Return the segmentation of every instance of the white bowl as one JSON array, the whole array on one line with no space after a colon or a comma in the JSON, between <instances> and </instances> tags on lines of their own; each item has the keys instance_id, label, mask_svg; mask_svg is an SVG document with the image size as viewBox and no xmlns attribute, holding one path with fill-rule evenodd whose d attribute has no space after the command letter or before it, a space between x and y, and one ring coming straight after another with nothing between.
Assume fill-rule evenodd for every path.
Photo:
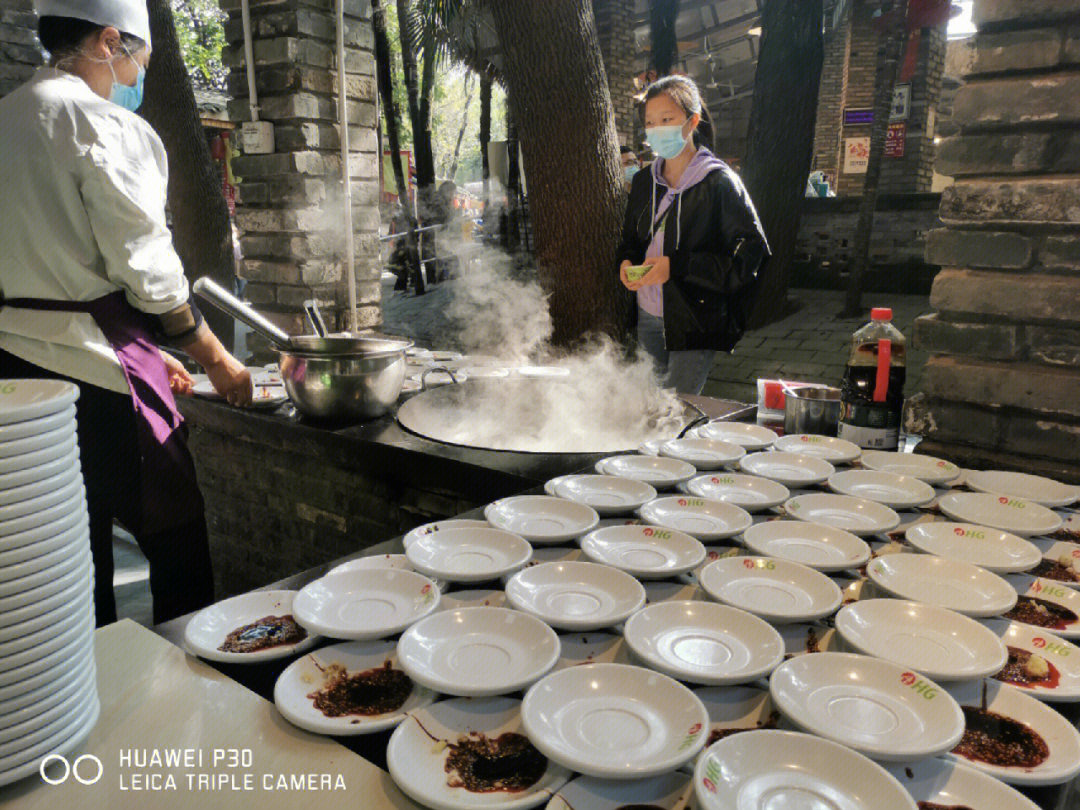
<instances>
[{"instance_id":1,"label":"white bowl","mask_svg":"<svg viewBox=\"0 0 1080 810\"><path fill-rule=\"evenodd\" d=\"M523 538L510 532L494 528L450 528L416 539L405 552L409 562L420 573L454 582L479 582L493 579L515 572L529 561L533 552L531 545Z\"/></svg>"},{"instance_id":2,"label":"white bowl","mask_svg":"<svg viewBox=\"0 0 1080 810\"><path fill-rule=\"evenodd\" d=\"M715 560L699 572L700 586L714 599L728 605L747 611L775 624L811 621L831 615L841 604L840 588L826 576L805 566L788 561L761 557L731 557Z\"/></svg>"},{"instance_id":3,"label":"white bowl","mask_svg":"<svg viewBox=\"0 0 1080 810\"><path fill-rule=\"evenodd\" d=\"M91 571L92 561L89 543L76 549L71 549L64 558L45 568L6 579L4 570L0 568L0 612L20 607L46 597L66 587Z\"/></svg>"},{"instance_id":4,"label":"white bowl","mask_svg":"<svg viewBox=\"0 0 1080 810\"><path fill-rule=\"evenodd\" d=\"M376 639L398 634L418 620L434 611L439 603L438 586L428 578L414 572L390 569L368 569L328 575L308 584L297 594L293 604L293 613L297 621L310 632L333 638L356 640Z\"/></svg>"},{"instance_id":5,"label":"white bowl","mask_svg":"<svg viewBox=\"0 0 1080 810\"><path fill-rule=\"evenodd\" d=\"M78 519L86 516L86 503L84 489L80 486L71 496L64 500L31 513L10 519L0 523L0 546L14 548L21 538L9 539L14 535L23 535L30 530L74 516Z\"/></svg>"},{"instance_id":6,"label":"white bowl","mask_svg":"<svg viewBox=\"0 0 1080 810\"><path fill-rule=\"evenodd\" d=\"M9 458L49 450L59 445L67 445L73 437L76 437L76 424L74 420L69 420L66 424L46 432L7 441L0 444L0 458Z\"/></svg>"},{"instance_id":7,"label":"white bowl","mask_svg":"<svg viewBox=\"0 0 1080 810\"><path fill-rule=\"evenodd\" d=\"M64 587L60 590L55 590L46 595L44 586L36 591L32 600L24 598L13 601L22 603L17 607L11 607L0 613L0 633L6 634L6 629L54 610L64 604L74 603L93 588L94 574L92 564L88 564L64 577Z\"/></svg>"},{"instance_id":8,"label":"white bowl","mask_svg":"<svg viewBox=\"0 0 1080 810\"><path fill-rule=\"evenodd\" d=\"M975 524L946 522L918 523L905 531L905 538L910 545L922 552L973 564L995 573L1018 573L1030 570L1039 564L1042 558L1039 548L1030 542L1011 533Z\"/></svg>"},{"instance_id":9,"label":"white bowl","mask_svg":"<svg viewBox=\"0 0 1080 810\"><path fill-rule=\"evenodd\" d=\"M61 519L18 535L10 535L4 538L2 546L7 550L0 551L0 572L3 568L36 560L56 550L88 542L88 518L85 513L73 512ZM18 545L12 544L13 539L19 541Z\"/></svg>"},{"instance_id":10,"label":"white bowl","mask_svg":"<svg viewBox=\"0 0 1080 810\"><path fill-rule=\"evenodd\" d=\"M972 807L979 806L1001 810L1038 810L1038 805L1013 788L986 774L960 762L941 759L926 759L920 761L891 765L887 769L920 805L924 803L945 807Z\"/></svg>"},{"instance_id":11,"label":"white bowl","mask_svg":"<svg viewBox=\"0 0 1080 810\"><path fill-rule=\"evenodd\" d=\"M634 654L648 666L681 681L707 685L721 685L746 683L768 675L784 658L784 643L778 632L762 620L741 610L709 602L686 601L660 603L643 608L628 619L624 631L625 640Z\"/></svg>"},{"instance_id":12,"label":"white bowl","mask_svg":"<svg viewBox=\"0 0 1080 810\"><path fill-rule=\"evenodd\" d=\"M884 472L860 469L837 472L828 478L828 485L834 492L877 502L894 509L909 509L927 504L935 498L935 491L930 485L916 478Z\"/></svg>"},{"instance_id":13,"label":"white bowl","mask_svg":"<svg viewBox=\"0 0 1080 810\"><path fill-rule=\"evenodd\" d=\"M1080 499L1080 487L1064 484L1049 478L1020 472L994 471L972 471L967 472L964 483L973 490L1029 501L1048 507L1066 507Z\"/></svg>"},{"instance_id":14,"label":"white bowl","mask_svg":"<svg viewBox=\"0 0 1080 810\"><path fill-rule=\"evenodd\" d=\"M731 537L744 531L751 526L753 521L749 513L739 507L729 503L691 496L668 496L655 499L641 507L639 513L642 518L651 524L684 532L704 542L712 541Z\"/></svg>"},{"instance_id":15,"label":"white bowl","mask_svg":"<svg viewBox=\"0 0 1080 810\"><path fill-rule=\"evenodd\" d=\"M590 560L622 570L637 578L650 579L670 577L693 570L705 559L706 549L696 538L682 532L652 526L630 525L605 527L594 530L580 540L582 550Z\"/></svg>"},{"instance_id":16,"label":"white bowl","mask_svg":"<svg viewBox=\"0 0 1080 810\"><path fill-rule=\"evenodd\" d=\"M743 447L747 452L765 449L773 445L778 437L776 433L768 428L751 423L747 423L723 421L713 421L690 431L698 437L734 443Z\"/></svg>"},{"instance_id":17,"label":"white bowl","mask_svg":"<svg viewBox=\"0 0 1080 810\"><path fill-rule=\"evenodd\" d=\"M960 740L964 730L964 716L959 706L945 690L929 678L890 662L868 656L844 653L820 653L793 658L780 665L770 678L770 692L777 707L790 721L804 730L832 740L878 760L901 761L939 755L951 750Z\"/></svg>"},{"instance_id":18,"label":"white bowl","mask_svg":"<svg viewBox=\"0 0 1080 810\"><path fill-rule=\"evenodd\" d=\"M415 711L392 733L387 749L387 764L390 775L401 790L422 806L436 810L476 810L482 808L513 810L536 807L544 802L570 778L571 772L549 761L546 770L537 782L522 791L473 792L448 785L447 761L453 745L472 734L481 734L491 740L509 732L522 735L521 702L506 698L462 699L444 701Z\"/></svg>"},{"instance_id":19,"label":"white bowl","mask_svg":"<svg viewBox=\"0 0 1080 810\"><path fill-rule=\"evenodd\" d=\"M1006 665L1008 656L1005 646L996 635L978 622L959 613L932 605L894 599L868 599L842 607L835 619L836 629L846 644L858 652L880 658L917 671L939 681L971 680L994 675Z\"/></svg>"},{"instance_id":20,"label":"white bowl","mask_svg":"<svg viewBox=\"0 0 1080 810\"><path fill-rule=\"evenodd\" d=\"M85 598L70 605L65 605L46 615L50 620L50 624L37 626L21 635L15 636L0 644L0 672L19 667L69 644L81 633L92 634L94 629L94 617L90 599Z\"/></svg>"},{"instance_id":21,"label":"white bowl","mask_svg":"<svg viewBox=\"0 0 1080 810\"><path fill-rule=\"evenodd\" d=\"M880 534L891 531L899 525L900 519L896 512L888 507L874 501L842 495L820 494L807 494L791 498L784 505L784 509L791 517L810 522L830 525L858 535Z\"/></svg>"},{"instance_id":22,"label":"white bowl","mask_svg":"<svg viewBox=\"0 0 1080 810\"><path fill-rule=\"evenodd\" d=\"M996 635L1009 650L1010 660L1014 650L1042 658L1048 665L1048 678L1039 680L1030 680L1028 676L1018 680L1007 677L1004 670L993 675L996 679L1017 687L1033 697L1050 702L1080 702L1080 647L1048 631L1036 627L1005 619L987 619L981 623Z\"/></svg>"},{"instance_id":23,"label":"white bowl","mask_svg":"<svg viewBox=\"0 0 1080 810\"><path fill-rule=\"evenodd\" d=\"M742 542L755 554L793 561L821 571L836 571L861 567L870 559L870 547L859 537L846 531L831 526L801 521L777 520L755 524L743 533Z\"/></svg>"},{"instance_id":24,"label":"white bowl","mask_svg":"<svg viewBox=\"0 0 1080 810\"><path fill-rule=\"evenodd\" d=\"M935 605L973 617L985 617L999 615L1008 611L1016 604L1016 593L1008 583L1000 577L974 565L931 555L913 554L891 554L875 558L867 568L868 577L877 586L898 598Z\"/></svg>"},{"instance_id":25,"label":"white bowl","mask_svg":"<svg viewBox=\"0 0 1080 810\"><path fill-rule=\"evenodd\" d=\"M402 542L405 549L419 537L448 528L461 528L465 527L482 528L490 528L491 524L485 520L463 519L450 519L425 524L411 530L403 536Z\"/></svg>"},{"instance_id":26,"label":"white bowl","mask_svg":"<svg viewBox=\"0 0 1080 810\"><path fill-rule=\"evenodd\" d=\"M96 688L96 679L92 677L94 670L79 665L84 677L57 685L52 694L31 706L0 716L0 756L8 755L33 744L37 739L50 734L45 729L52 724L69 716ZM86 631L92 634L92 627Z\"/></svg>"},{"instance_id":27,"label":"white bowl","mask_svg":"<svg viewBox=\"0 0 1080 810\"><path fill-rule=\"evenodd\" d=\"M397 659L395 643L390 641L368 641L364 642L348 642L318 649L298 658L283 671L276 681L274 689L274 702L281 714L294 725L314 733L341 736L361 735L392 728L401 722L409 712L435 702L436 694L413 683L411 691L399 707L391 711L377 714L347 714L339 716L329 716L316 707L312 695L325 684L328 668L334 665L344 668L348 676L383 668L402 671Z\"/></svg>"},{"instance_id":28,"label":"white bowl","mask_svg":"<svg viewBox=\"0 0 1080 810\"><path fill-rule=\"evenodd\" d=\"M571 667L587 664L602 663L633 664L635 662L622 635L604 631L591 631L586 633L568 633L560 635L560 657L552 671L557 671Z\"/></svg>"},{"instance_id":29,"label":"white bowl","mask_svg":"<svg viewBox=\"0 0 1080 810\"><path fill-rule=\"evenodd\" d=\"M1005 580L1018 596L1018 604L1003 616L1008 618L1042 628L1065 638L1080 639L1080 591L1056 581L1025 575L1006 575ZM1032 599L1058 607L1070 613L1058 616L1047 617L1045 621L1033 623L1025 621L1023 605L1019 604L1020 599L1027 600Z\"/></svg>"},{"instance_id":30,"label":"white bowl","mask_svg":"<svg viewBox=\"0 0 1080 810\"><path fill-rule=\"evenodd\" d=\"M41 466L72 455L78 455L78 443L76 434L72 433L61 441L34 451L0 458L0 478L35 467Z\"/></svg>"},{"instance_id":31,"label":"white bowl","mask_svg":"<svg viewBox=\"0 0 1080 810\"><path fill-rule=\"evenodd\" d=\"M988 679L979 681L950 685L947 691L959 704L969 710L985 710L1023 724L1042 737L1049 750L1047 759L1033 767L995 765L970 758L954 752L949 754L949 758L971 766L1007 783L1025 785L1047 785L1064 783L1080 773L1080 732L1058 712L1014 687Z\"/></svg>"},{"instance_id":32,"label":"white bowl","mask_svg":"<svg viewBox=\"0 0 1080 810\"><path fill-rule=\"evenodd\" d=\"M791 488L808 487L823 482L836 471L832 464L822 459L803 454L775 451L751 453L739 460L739 467L745 472L761 476Z\"/></svg>"},{"instance_id":33,"label":"white bowl","mask_svg":"<svg viewBox=\"0 0 1080 810\"><path fill-rule=\"evenodd\" d=\"M41 656L19 667L0 672L0 703L38 688L44 683L45 673L50 673L53 681L63 672L80 666L93 657L93 633L80 633L66 645L57 650Z\"/></svg>"},{"instance_id":34,"label":"white bowl","mask_svg":"<svg viewBox=\"0 0 1080 810\"><path fill-rule=\"evenodd\" d=\"M786 486L766 478L754 475L723 472L718 472L696 477L687 482L686 487L690 493L699 497L730 503L750 512L755 512L774 507L786 501L790 496L790 492Z\"/></svg>"},{"instance_id":35,"label":"white bowl","mask_svg":"<svg viewBox=\"0 0 1080 810\"><path fill-rule=\"evenodd\" d=\"M55 475L33 482L0 491L0 508L18 505L20 503L36 499L44 496L53 495L55 500L55 494L74 483L82 484L81 466L77 460L74 464Z\"/></svg>"},{"instance_id":36,"label":"white bowl","mask_svg":"<svg viewBox=\"0 0 1080 810\"><path fill-rule=\"evenodd\" d=\"M629 455L619 455L602 459L596 463L595 468L598 473L628 478L645 482L659 489L670 489L694 476L697 472L696 468L687 462L676 459L659 456Z\"/></svg>"},{"instance_id":37,"label":"white bowl","mask_svg":"<svg viewBox=\"0 0 1080 810\"><path fill-rule=\"evenodd\" d=\"M632 479L608 475L572 475L562 477L553 487L555 496L590 506L601 516L619 515L632 512L645 503L657 497L657 490L645 482Z\"/></svg>"},{"instance_id":38,"label":"white bowl","mask_svg":"<svg viewBox=\"0 0 1080 810\"><path fill-rule=\"evenodd\" d=\"M66 482L55 488L42 493L37 496L0 506L0 526L12 524L19 519L44 511L79 498L84 497L85 491L81 475L70 477Z\"/></svg>"},{"instance_id":39,"label":"white bowl","mask_svg":"<svg viewBox=\"0 0 1080 810\"><path fill-rule=\"evenodd\" d=\"M508 602L504 590L486 589L467 589L443 594L440 600L438 611L442 612L472 607L508 607Z\"/></svg>"},{"instance_id":40,"label":"white bowl","mask_svg":"<svg viewBox=\"0 0 1080 810\"><path fill-rule=\"evenodd\" d=\"M83 683L87 680L96 678L96 662L92 656L85 656L74 665L64 664L54 672L46 672L47 682L24 693L0 702L0 716L5 718L26 711L33 712L42 700L48 699L55 691ZM88 633L93 633L93 626Z\"/></svg>"},{"instance_id":41,"label":"white bowl","mask_svg":"<svg viewBox=\"0 0 1080 810\"><path fill-rule=\"evenodd\" d=\"M35 419L9 423L0 425L0 444L49 432L75 424L77 411L73 404L62 409Z\"/></svg>"},{"instance_id":42,"label":"white bowl","mask_svg":"<svg viewBox=\"0 0 1080 810\"><path fill-rule=\"evenodd\" d=\"M775 808L841 808L845 810L917 810L915 803L895 778L876 763L844 746L811 735L779 730L762 730L733 735L714 743L699 759L694 776L695 795L702 810L766 810L775 804Z\"/></svg>"},{"instance_id":43,"label":"white bowl","mask_svg":"<svg viewBox=\"0 0 1080 810\"><path fill-rule=\"evenodd\" d=\"M559 640L552 629L532 616L505 608L475 607L435 613L410 627L398 641L397 650L400 665L415 682L440 693L462 696L488 696L510 693L524 688L536 681L553 667L559 655Z\"/></svg>"},{"instance_id":44,"label":"white bowl","mask_svg":"<svg viewBox=\"0 0 1080 810\"><path fill-rule=\"evenodd\" d=\"M645 591L639 582L628 574L608 566L585 562L567 562L563 563L545 563L524 569L516 574L508 581L505 589L508 599L515 608L531 614L558 629L573 631L584 631L610 627L620 623L642 607L645 601Z\"/></svg>"},{"instance_id":45,"label":"white bowl","mask_svg":"<svg viewBox=\"0 0 1080 810\"><path fill-rule=\"evenodd\" d=\"M5 380L0 392L0 425L4 425L36 419L65 410L76 401L79 393L77 386L72 383L58 380L38 379Z\"/></svg>"},{"instance_id":46,"label":"white bowl","mask_svg":"<svg viewBox=\"0 0 1080 810\"><path fill-rule=\"evenodd\" d=\"M642 455L652 456L654 457L660 455L660 446L666 442L666 439L652 439L644 442L637 448L637 452Z\"/></svg>"},{"instance_id":47,"label":"white bowl","mask_svg":"<svg viewBox=\"0 0 1080 810\"><path fill-rule=\"evenodd\" d=\"M738 444L721 440L705 438L685 438L669 440L659 446L659 455L685 461L701 471L718 469L736 462L746 454L745 448Z\"/></svg>"},{"instance_id":48,"label":"white bowl","mask_svg":"<svg viewBox=\"0 0 1080 810\"><path fill-rule=\"evenodd\" d=\"M895 452L872 450L864 450L860 458L861 464L868 469L892 473L917 478L929 484L944 484L952 481L960 476L961 470L958 466L948 461L934 457L904 452Z\"/></svg>"},{"instance_id":49,"label":"white bowl","mask_svg":"<svg viewBox=\"0 0 1080 810\"><path fill-rule=\"evenodd\" d=\"M294 612L296 592L289 590L270 590L252 592L224 600L201 610L191 619L185 629L184 640L189 652L209 660L231 663L246 663L286 658L311 648L321 639L308 631L306 637L297 643L276 646L249 653L227 652L218 649L232 631L268 616L292 615L299 621Z\"/></svg>"},{"instance_id":50,"label":"white bowl","mask_svg":"<svg viewBox=\"0 0 1080 810\"><path fill-rule=\"evenodd\" d=\"M689 689L666 676L638 667L616 664L590 664L553 672L529 689L522 704L522 717L526 733L535 746L550 759L585 775L616 779L638 779L668 773L693 758L704 745L709 718L703 704Z\"/></svg>"},{"instance_id":51,"label":"white bowl","mask_svg":"<svg viewBox=\"0 0 1080 810\"><path fill-rule=\"evenodd\" d=\"M524 495L505 498L488 505L484 510L485 517L492 526L520 535L532 543L560 543L575 539L596 527L600 516L590 507L557 497Z\"/></svg>"},{"instance_id":52,"label":"white bowl","mask_svg":"<svg viewBox=\"0 0 1080 810\"><path fill-rule=\"evenodd\" d=\"M1062 518L1051 510L1034 502L986 493L975 493L953 492L942 497L939 501L940 510L955 521L974 523L1009 532L1023 537L1050 534L1063 526Z\"/></svg>"},{"instance_id":53,"label":"white bowl","mask_svg":"<svg viewBox=\"0 0 1080 810\"><path fill-rule=\"evenodd\" d=\"M624 810L635 807L651 810L673 810L686 806L685 801L692 793L691 777L683 773L671 773L648 779L618 782L587 776L578 777L562 787L545 807L545 810L578 810L585 807L591 810Z\"/></svg>"},{"instance_id":54,"label":"white bowl","mask_svg":"<svg viewBox=\"0 0 1080 810\"><path fill-rule=\"evenodd\" d=\"M0 474L0 492L38 482L75 469L81 470L79 451L77 445L69 453L39 464L35 466L31 466L11 472Z\"/></svg>"},{"instance_id":55,"label":"white bowl","mask_svg":"<svg viewBox=\"0 0 1080 810\"><path fill-rule=\"evenodd\" d=\"M788 434L776 440L773 445L774 449L778 451L798 453L823 459L834 464L842 464L849 463L858 459L862 452L857 444L838 438L815 434Z\"/></svg>"}]
</instances>

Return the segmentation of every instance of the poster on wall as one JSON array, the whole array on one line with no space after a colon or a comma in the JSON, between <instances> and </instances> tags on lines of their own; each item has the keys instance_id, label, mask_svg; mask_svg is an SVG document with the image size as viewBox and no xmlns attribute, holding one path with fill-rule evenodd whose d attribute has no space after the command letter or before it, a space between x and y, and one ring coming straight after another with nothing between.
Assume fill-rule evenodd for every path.
<instances>
[{"instance_id":1,"label":"poster on wall","mask_svg":"<svg viewBox=\"0 0 1080 810\"><path fill-rule=\"evenodd\" d=\"M890 117L890 121L906 121L910 116L911 84L899 84L894 87Z\"/></svg>"},{"instance_id":2,"label":"poster on wall","mask_svg":"<svg viewBox=\"0 0 1080 810\"><path fill-rule=\"evenodd\" d=\"M870 140L869 136L844 138L844 154L843 173L848 174L866 174L869 156Z\"/></svg>"},{"instance_id":3,"label":"poster on wall","mask_svg":"<svg viewBox=\"0 0 1080 810\"><path fill-rule=\"evenodd\" d=\"M884 153L885 157L894 158L902 158L905 152L906 132L906 123L893 123L888 126Z\"/></svg>"}]
</instances>

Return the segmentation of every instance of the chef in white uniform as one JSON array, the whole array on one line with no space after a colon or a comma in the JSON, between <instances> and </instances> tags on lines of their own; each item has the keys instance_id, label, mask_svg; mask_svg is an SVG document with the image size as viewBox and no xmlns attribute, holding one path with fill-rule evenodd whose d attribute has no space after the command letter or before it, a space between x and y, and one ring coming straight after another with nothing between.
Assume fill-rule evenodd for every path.
<instances>
[{"instance_id":1,"label":"chef in white uniform","mask_svg":"<svg viewBox=\"0 0 1080 810\"><path fill-rule=\"evenodd\" d=\"M146 0L36 0L40 41L52 58L32 79L0 102L0 377L68 378L80 386L77 414L81 458L86 484L96 581L95 596L98 624L114 621L112 527L114 519L132 531L148 559L156 623L209 603L213 590L205 519L184 429L169 384L187 378L180 365L159 351L159 343L183 350L204 368L217 391L236 405L251 402L251 378L243 366L225 350L189 299L189 288L165 222L167 163L163 144L148 123L136 115L151 50Z\"/></svg>"}]
</instances>

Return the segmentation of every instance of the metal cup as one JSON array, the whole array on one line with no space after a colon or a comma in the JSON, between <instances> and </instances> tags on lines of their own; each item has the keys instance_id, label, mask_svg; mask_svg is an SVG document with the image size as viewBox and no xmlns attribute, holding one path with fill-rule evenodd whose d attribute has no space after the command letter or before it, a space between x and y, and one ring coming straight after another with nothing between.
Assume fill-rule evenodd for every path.
<instances>
[{"instance_id":1,"label":"metal cup","mask_svg":"<svg viewBox=\"0 0 1080 810\"><path fill-rule=\"evenodd\" d=\"M786 434L806 433L833 436L837 435L841 401L841 391L837 388L822 386L793 389L785 389L785 409L784 430Z\"/></svg>"}]
</instances>

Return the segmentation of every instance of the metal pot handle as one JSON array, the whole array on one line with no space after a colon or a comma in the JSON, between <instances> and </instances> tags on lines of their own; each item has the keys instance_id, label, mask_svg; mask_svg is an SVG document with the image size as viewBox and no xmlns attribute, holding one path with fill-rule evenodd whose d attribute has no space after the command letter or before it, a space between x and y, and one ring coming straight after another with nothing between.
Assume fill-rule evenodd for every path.
<instances>
[{"instance_id":1,"label":"metal pot handle","mask_svg":"<svg viewBox=\"0 0 1080 810\"><path fill-rule=\"evenodd\" d=\"M448 367L442 366L432 366L423 371L420 379L422 391L427 391L427 383L426 381L429 374L440 371L448 374L451 379L453 384L460 384L453 372Z\"/></svg>"},{"instance_id":2,"label":"metal pot handle","mask_svg":"<svg viewBox=\"0 0 1080 810\"><path fill-rule=\"evenodd\" d=\"M251 327L254 331L282 349L288 351L293 349L289 335L266 318L208 277L201 277L192 284L192 291L219 308L229 315Z\"/></svg>"},{"instance_id":3,"label":"metal pot handle","mask_svg":"<svg viewBox=\"0 0 1080 810\"><path fill-rule=\"evenodd\" d=\"M698 417L685 426L682 431L678 434L677 439L683 439L689 431L697 427L710 421L710 417L703 415Z\"/></svg>"}]
</instances>

